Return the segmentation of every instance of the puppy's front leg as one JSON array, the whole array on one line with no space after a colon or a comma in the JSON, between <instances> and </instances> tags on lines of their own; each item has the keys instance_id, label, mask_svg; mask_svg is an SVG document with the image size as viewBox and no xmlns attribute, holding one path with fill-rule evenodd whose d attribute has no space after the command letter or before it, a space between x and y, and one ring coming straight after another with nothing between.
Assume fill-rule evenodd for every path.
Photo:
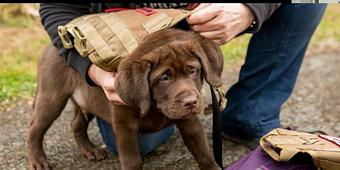
<instances>
[{"instance_id":1,"label":"puppy's front leg","mask_svg":"<svg viewBox=\"0 0 340 170\"><path fill-rule=\"evenodd\" d=\"M114 129L116 140L118 152L118 154L122 170L137 170L142 169L142 162L138 146L138 129L136 128L127 127L130 125L124 125L119 123L119 125L116 124Z\"/></svg>"},{"instance_id":2,"label":"puppy's front leg","mask_svg":"<svg viewBox=\"0 0 340 170\"><path fill-rule=\"evenodd\" d=\"M138 122L132 118L128 116L128 112L123 114L121 112L118 116L116 115L112 122L112 126L115 134L116 141L118 153L119 158L121 167L122 170L138 170L142 169L142 161L139 150L138 143ZM120 116L123 115L125 116Z\"/></svg>"},{"instance_id":3,"label":"puppy's front leg","mask_svg":"<svg viewBox=\"0 0 340 170\"><path fill-rule=\"evenodd\" d=\"M216 170L220 169L214 160L212 155L211 155L209 151L209 147L206 135L205 134L204 129L197 116L194 115L187 119L177 121L176 124L179 129L185 144L193 155L196 160L198 163L201 170Z\"/></svg>"}]
</instances>

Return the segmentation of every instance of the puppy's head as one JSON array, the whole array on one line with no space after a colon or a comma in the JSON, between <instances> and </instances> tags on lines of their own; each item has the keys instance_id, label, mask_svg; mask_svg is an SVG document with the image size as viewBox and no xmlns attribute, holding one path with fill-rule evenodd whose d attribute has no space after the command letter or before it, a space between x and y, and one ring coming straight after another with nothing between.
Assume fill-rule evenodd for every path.
<instances>
[{"instance_id":1,"label":"puppy's head","mask_svg":"<svg viewBox=\"0 0 340 170\"><path fill-rule=\"evenodd\" d=\"M221 86L221 76L223 69L223 56L218 46L211 41L191 32L172 29L168 29L148 36L130 56L126 57L119 65L116 80L116 89L119 96L127 103L131 106L136 108L142 117L146 115L149 111L152 103L156 105L157 109L171 119L180 119L192 114L201 113L203 106L202 99L200 92L204 78L211 86Z\"/></svg>"}]
</instances>

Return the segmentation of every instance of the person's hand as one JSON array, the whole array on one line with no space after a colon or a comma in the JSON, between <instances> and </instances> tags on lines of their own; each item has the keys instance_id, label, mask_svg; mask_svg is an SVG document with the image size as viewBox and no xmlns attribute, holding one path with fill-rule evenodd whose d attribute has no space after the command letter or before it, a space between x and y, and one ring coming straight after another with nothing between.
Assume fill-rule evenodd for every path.
<instances>
[{"instance_id":1,"label":"person's hand","mask_svg":"<svg viewBox=\"0 0 340 170\"><path fill-rule=\"evenodd\" d=\"M101 86L105 94L109 101L110 101L117 105L127 105L118 95L114 87L115 81L115 76L114 78L115 73L113 72L108 72L104 70L103 70L94 64L91 64L88 70L88 74L91 79L99 86Z\"/></svg>"},{"instance_id":2,"label":"person's hand","mask_svg":"<svg viewBox=\"0 0 340 170\"><path fill-rule=\"evenodd\" d=\"M237 35L242 32L250 26L254 19L254 15L250 9L246 5L239 3L202 3L193 10L191 15L187 18L187 22L191 25L191 29L196 32L200 34L204 37L211 40L220 45L224 44L230 41Z\"/></svg>"}]
</instances>

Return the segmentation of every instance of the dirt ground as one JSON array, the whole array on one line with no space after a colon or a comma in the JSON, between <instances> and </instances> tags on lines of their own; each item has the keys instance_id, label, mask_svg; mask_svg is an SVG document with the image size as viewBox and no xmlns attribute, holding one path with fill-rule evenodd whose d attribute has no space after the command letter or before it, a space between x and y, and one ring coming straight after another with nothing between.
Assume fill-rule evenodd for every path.
<instances>
[{"instance_id":1,"label":"dirt ground","mask_svg":"<svg viewBox=\"0 0 340 170\"><path fill-rule=\"evenodd\" d=\"M338 88L340 87L340 53L331 53L327 54L310 55L305 58L296 86L292 95L283 107L281 115L282 123L285 126L289 125L298 126L298 130L308 131L315 130L322 130L331 135L336 136L340 135L340 92ZM45 136L44 146L50 162L54 169L119 169L119 164L118 157L114 155L110 155L108 159L98 162L88 161L81 155L71 134L70 123L72 106L69 104L60 117L52 126ZM27 169L26 146L26 129L32 110L31 103L17 103L15 108L7 112L0 112L0 169ZM182 170L198 169L197 165L182 141L177 131L176 133L169 141L162 145L155 151L144 158L144 169ZM226 166L238 159L249 151L243 146L225 141L223 143L223 161ZM99 145L103 144L94 120L89 129L90 137L95 144ZM238 70L234 69L224 72L225 84L229 86L238 79ZM201 118L208 132L209 142L211 142L211 115L207 116L201 115ZM209 100L207 88L204 88L202 92L206 96L205 100Z\"/></svg>"}]
</instances>

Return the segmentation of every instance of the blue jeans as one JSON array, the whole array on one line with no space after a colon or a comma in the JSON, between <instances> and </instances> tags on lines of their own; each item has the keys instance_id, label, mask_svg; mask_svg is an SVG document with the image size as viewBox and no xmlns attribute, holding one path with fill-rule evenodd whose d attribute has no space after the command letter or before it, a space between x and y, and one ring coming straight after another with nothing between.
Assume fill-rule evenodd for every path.
<instances>
[{"instance_id":1,"label":"blue jeans","mask_svg":"<svg viewBox=\"0 0 340 170\"><path fill-rule=\"evenodd\" d=\"M149 133L139 134L138 139L138 143L141 155L144 156L151 152L152 151L161 144L165 142L173 135L175 131L175 127L174 126L170 126L166 128L154 133ZM104 142L107 146L110 151L114 154L118 153L116 146L115 138L113 132L111 124L108 123L101 119L97 117L97 123Z\"/></svg>"},{"instance_id":2,"label":"blue jeans","mask_svg":"<svg viewBox=\"0 0 340 170\"><path fill-rule=\"evenodd\" d=\"M228 101L226 109L222 112L223 122L223 131L228 134L247 139L255 139L262 136L271 130L280 126L280 112L281 106L288 98L291 94L294 87L301 64L308 44L323 15L326 5L324 4L284 4L278 8L266 22L262 26L259 32L253 35L249 43L245 62L241 69L238 82L229 89L226 95Z\"/></svg>"},{"instance_id":3,"label":"blue jeans","mask_svg":"<svg viewBox=\"0 0 340 170\"><path fill-rule=\"evenodd\" d=\"M231 87L226 96L228 100L227 106L223 113L223 131L229 134L249 138L257 138L261 136L280 125L279 114L281 105L285 102L291 93L294 86L299 69L308 43L324 12L326 5L319 4L317 5L310 4L306 5L302 4L283 4L262 26L261 30L257 33L253 35L249 44L245 63L241 69L239 81ZM139 143L141 154L144 155L155 149L158 145L167 141L174 132L174 127L172 126L158 132L149 134L140 134ZM97 122L104 141L112 153L117 153L114 135L113 136L111 125L98 118Z\"/></svg>"}]
</instances>

